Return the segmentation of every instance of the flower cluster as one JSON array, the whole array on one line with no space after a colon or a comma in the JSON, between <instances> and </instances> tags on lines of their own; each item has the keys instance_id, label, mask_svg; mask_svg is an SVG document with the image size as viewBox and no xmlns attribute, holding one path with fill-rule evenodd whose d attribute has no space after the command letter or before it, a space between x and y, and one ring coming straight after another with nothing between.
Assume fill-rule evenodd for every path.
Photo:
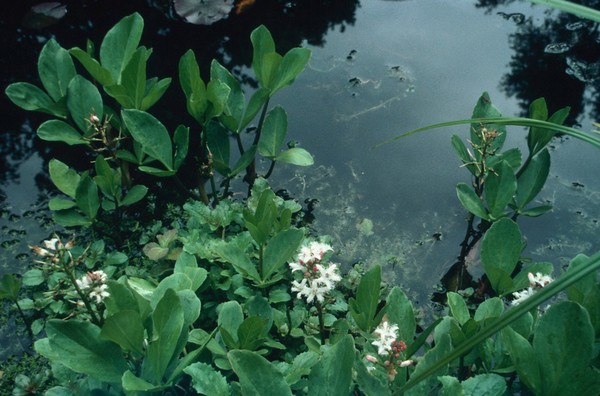
<instances>
[{"instance_id":1,"label":"flower cluster","mask_svg":"<svg viewBox=\"0 0 600 396\"><path fill-rule=\"evenodd\" d=\"M531 273L528 273L528 277L530 285L527 289L520 291L511 293L514 297L511 303L514 306L519 304L534 294L540 289L546 286L553 281L553 278L548 275L544 275L539 272L535 274Z\"/></svg>"},{"instance_id":2,"label":"flower cluster","mask_svg":"<svg viewBox=\"0 0 600 396\"><path fill-rule=\"evenodd\" d=\"M330 263L327 266L322 263L325 253L333 250L331 246L327 244L318 242L313 242L301 248L297 258L297 261L289 264L292 273L297 272L301 272L303 277L300 281L296 280L292 281L292 291L297 293L297 298L306 297L307 304L316 299L321 304L324 300L325 294L332 290L337 282L341 280L336 264Z\"/></svg>"},{"instance_id":3,"label":"flower cluster","mask_svg":"<svg viewBox=\"0 0 600 396\"><path fill-rule=\"evenodd\" d=\"M107 292L108 285L106 285L107 275L101 270L89 272L80 279L76 280L77 285L81 291L91 290L89 293L89 298L93 300L98 304L102 302L104 298L110 295L108 291Z\"/></svg>"},{"instance_id":4,"label":"flower cluster","mask_svg":"<svg viewBox=\"0 0 600 396\"><path fill-rule=\"evenodd\" d=\"M413 360L404 360L400 357L402 353L407 347L404 341L398 339L398 325L394 324L390 325L388 321L385 318L375 330L374 333L377 337L377 339L370 343L378 348L377 353L381 356L385 356L385 359L382 364L388 375L391 382L397 374L397 368L402 368L413 364ZM371 363L379 363L379 359L372 355L366 355L365 359Z\"/></svg>"}]
</instances>

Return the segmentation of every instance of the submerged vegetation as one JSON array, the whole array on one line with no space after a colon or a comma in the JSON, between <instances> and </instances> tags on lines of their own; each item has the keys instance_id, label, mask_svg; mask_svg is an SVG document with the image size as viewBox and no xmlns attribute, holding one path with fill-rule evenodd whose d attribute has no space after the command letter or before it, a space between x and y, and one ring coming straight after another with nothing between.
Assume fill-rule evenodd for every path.
<instances>
[{"instance_id":1,"label":"submerged vegetation","mask_svg":"<svg viewBox=\"0 0 600 396\"><path fill-rule=\"evenodd\" d=\"M338 252L326 235L315 235L307 226L302 206L295 200L274 192L267 180L279 162L308 167L314 160L308 151L287 142L287 114L281 106L269 107L276 92L292 84L309 60L310 50L296 47L280 55L269 31L263 25L251 32L252 68L259 87L247 98L240 82L216 60L211 63L209 81L203 80L193 50L180 57L177 79L194 126L178 125L172 132L152 112L173 80L146 76L152 50L140 45L144 20L134 13L118 22L104 37L97 55L93 43L67 50L51 39L39 55L38 70L43 89L30 83L11 83L5 93L19 107L52 116L37 128L38 138L86 149L88 169L78 169L56 158L49 163L50 178L61 195L52 197L49 206L58 227L52 237L31 248L37 259L22 276L7 274L0 279L0 297L11 304L33 340L36 359L46 358L50 368L35 377L14 373L14 394L25 394L35 387L44 387L49 395L193 394L364 395L482 394L595 395L600 388L600 289L597 277L600 255L574 257L565 271L556 274L551 262L532 263L524 258L525 241L517 222L521 216L540 217L552 208L535 200L547 181L551 160L547 145L557 133L568 134L600 148L599 137L562 125L570 109L549 112L543 98L531 102L529 118L503 117L486 92L478 99L471 118L421 129L468 123L470 138L466 143L454 135L451 143L473 182L459 184L455 192L469 215L460 260L478 255L485 273L475 286L459 282L445 294L446 312L433 320L419 318L402 288L383 282L380 263L363 263L344 270L335 261ZM182 205L174 199L150 221L141 215L155 204L150 197L164 185L177 186L186 199ZM527 153L504 147L509 125L527 126ZM242 180L248 193L240 200L233 193ZM372 232L365 220L362 232Z\"/></svg>"}]
</instances>

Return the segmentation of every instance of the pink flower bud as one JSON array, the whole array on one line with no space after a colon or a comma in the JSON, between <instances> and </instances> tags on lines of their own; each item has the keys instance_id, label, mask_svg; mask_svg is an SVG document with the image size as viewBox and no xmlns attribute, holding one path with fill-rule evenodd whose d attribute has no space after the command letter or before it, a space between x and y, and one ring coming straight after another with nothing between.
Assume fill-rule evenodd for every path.
<instances>
[{"instance_id":1,"label":"pink flower bud","mask_svg":"<svg viewBox=\"0 0 600 396\"><path fill-rule=\"evenodd\" d=\"M372 363L376 363L378 361L377 358L371 355L367 355L366 354L365 359L368 361Z\"/></svg>"}]
</instances>

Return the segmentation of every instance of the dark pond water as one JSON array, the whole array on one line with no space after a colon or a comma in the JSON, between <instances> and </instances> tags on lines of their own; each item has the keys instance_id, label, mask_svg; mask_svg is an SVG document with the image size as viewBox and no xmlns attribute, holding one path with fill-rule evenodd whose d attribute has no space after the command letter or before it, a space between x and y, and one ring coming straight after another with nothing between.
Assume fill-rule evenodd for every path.
<instances>
[{"instance_id":1,"label":"dark pond water","mask_svg":"<svg viewBox=\"0 0 600 396\"><path fill-rule=\"evenodd\" d=\"M84 45L87 37L99 43L106 30L124 16L139 10L146 22L143 44L155 49L150 62L155 76L175 76L178 59L190 47L207 64L214 56L241 76L247 76L251 53L248 33L261 22L269 27L281 52L300 44L314 50L309 66L293 85L277 94L271 104L283 104L289 115L289 136L315 155L316 165L306 169L283 167L277 168L271 184L288 189L295 197L317 199L314 227L321 233L331 235L344 263L385 264L387 280L400 285L421 304L426 304L435 286L456 260L465 230L465 214L455 195L455 183L469 180L449 144L452 133L468 137L468 127L456 127L409 137L373 150L374 145L412 129L436 122L469 117L480 93L487 90L496 106L506 115L524 115L530 101L544 95L552 111L567 105L573 107L568 123L591 131L593 120L600 120L598 26L522 1L449 1L431 0L409 1L291 1L259 0L243 12L208 26L193 25L167 18L166 13L144 1L63 1L69 12L53 25L37 28L26 16L35 1L11 2L12 9L0 16L1 88L15 81L37 82L35 63L41 47L52 36L66 48ZM23 272L30 261L26 244L36 243L53 232L46 219L46 199L52 188L46 173L48 159L78 155L59 145L49 145L35 138L35 130L45 117L20 111L3 96L0 100L3 118L0 134L0 273ZM551 176L540 198L555 205L554 211L540 218L519 220L529 245L525 253L536 261L551 261L559 267L578 252L590 254L598 250L600 184L598 174L600 159L597 150L571 138L553 141ZM160 108L168 123L184 107L176 82ZM511 129L506 145L526 148L522 128Z\"/></svg>"}]
</instances>

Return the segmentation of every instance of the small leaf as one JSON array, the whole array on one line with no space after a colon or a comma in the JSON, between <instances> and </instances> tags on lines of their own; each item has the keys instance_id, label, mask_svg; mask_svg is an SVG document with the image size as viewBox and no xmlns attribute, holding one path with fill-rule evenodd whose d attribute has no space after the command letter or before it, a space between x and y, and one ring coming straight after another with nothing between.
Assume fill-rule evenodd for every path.
<instances>
[{"instance_id":1,"label":"small leaf","mask_svg":"<svg viewBox=\"0 0 600 396\"><path fill-rule=\"evenodd\" d=\"M515 268L520 257L523 246L521 233L517 224L513 221L507 218L503 218L493 224L483 237L481 252L481 258L484 269L489 278L493 288L498 292L505 292L512 286L504 283L507 276L509 277Z\"/></svg>"},{"instance_id":2,"label":"small leaf","mask_svg":"<svg viewBox=\"0 0 600 396\"><path fill-rule=\"evenodd\" d=\"M278 155L275 159L276 160L288 163L299 166L310 166L314 164L314 160L312 156L309 152L302 148L297 147L295 148L291 148L285 151Z\"/></svg>"},{"instance_id":3,"label":"small leaf","mask_svg":"<svg viewBox=\"0 0 600 396\"><path fill-rule=\"evenodd\" d=\"M109 86L114 85L115 83L109 70L100 65L100 63L89 54L85 51L79 48L75 47L70 49L69 53L79 61L88 72L94 80L98 81L102 85L106 87Z\"/></svg>"},{"instance_id":4,"label":"small leaf","mask_svg":"<svg viewBox=\"0 0 600 396\"><path fill-rule=\"evenodd\" d=\"M517 187L517 181L513 170L506 161L502 161L499 165L495 167L494 172L489 173L485 180L484 189L485 197L488 208L489 214L492 218L500 218L505 214L505 210L509 202L511 202Z\"/></svg>"},{"instance_id":5,"label":"small leaf","mask_svg":"<svg viewBox=\"0 0 600 396\"><path fill-rule=\"evenodd\" d=\"M89 144L78 131L65 122L60 120L47 120L38 127L37 134L40 139L47 141L58 141L63 142L69 145Z\"/></svg>"},{"instance_id":6,"label":"small leaf","mask_svg":"<svg viewBox=\"0 0 600 396\"><path fill-rule=\"evenodd\" d=\"M67 95L67 106L73 120L79 129L84 132L84 136L90 136L93 131L89 121L91 115L96 115L99 119L103 119L103 102L99 91L92 83L81 76L77 75L69 83Z\"/></svg>"},{"instance_id":7,"label":"small leaf","mask_svg":"<svg viewBox=\"0 0 600 396\"><path fill-rule=\"evenodd\" d=\"M145 197L148 191L148 187L141 185L133 185L121 202L122 206L126 206L134 204L138 202Z\"/></svg>"},{"instance_id":8,"label":"small leaf","mask_svg":"<svg viewBox=\"0 0 600 396\"><path fill-rule=\"evenodd\" d=\"M94 219L100 206L100 201L98 195L98 188L94 181L87 175L81 178L76 190L75 198L77 205L89 219Z\"/></svg>"},{"instance_id":9,"label":"small leaf","mask_svg":"<svg viewBox=\"0 0 600 396\"><path fill-rule=\"evenodd\" d=\"M306 48L293 48L285 54L274 77L273 85L271 89L273 94L280 89L292 83L299 74L303 71L309 60L312 52Z\"/></svg>"},{"instance_id":10,"label":"small leaf","mask_svg":"<svg viewBox=\"0 0 600 396\"><path fill-rule=\"evenodd\" d=\"M263 357L254 352L243 350L232 350L227 355L228 359L234 371L237 375L239 379L243 396L277 395L280 396L292 395L291 389L284 379L280 371L271 363Z\"/></svg>"},{"instance_id":11,"label":"small leaf","mask_svg":"<svg viewBox=\"0 0 600 396\"><path fill-rule=\"evenodd\" d=\"M279 106L277 106L269 112L265 118L258 145L258 152L264 157L272 159L276 157L282 145L284 144L287 131L287 115L284 109Z\"/></svg>"},{"instance_id":12,"label":"small leaf","mask_svg":"<svg viewBox=\"0 0 600 396\"><path fill-rule=\"evenodd\" d=\"M544 149L531 159L527 166L518 178L518 184L515 201L518 209L522 209L537 196L545 184L550 168L550 155L548 151Z\"/></svg>"},{"instance_id":13,"label":"small leaf","mask_svg":"<svg viewBox=\"0 0 600 396\"><path fill-rule=\"evenodd\" d=\"M67 165L56 159L51 159L49 163L49 173L52 181L59 190L71 198L75 198L77 187L80 181L80 177L74 170L70 169Z\"/></svg>"},{"instance_id":14,"label":"small leaf","mask_svg":"<svg viewBox=\"0 0 600 396\"><path fill-rule=\"evenodd\" d=\"M113 79L116 83L121 83L121 76L122 72L128 63L139 44L144 26L143 18L137 12L122 19L112 28L106 34L101 44L99 53L102 66L108 70L111 74Z\"/></svg>"},{"instance_id":15,"label":"small leaf","mask_svg":"<svg viewBox=\"0 0 600 396\"><path fill-rule=\"evenodd\" d=\"M38 60L38 71L42 84L53 100L57 102L67 94L67 88L71 80L76 74L75 67L69 53L57 43L55 39L50 39L43 47Z\"/></svg>"},{"instance_id":16,"label":"small leaf","mask_svg":"<svg viewBox=\"0 0 600 396\"><path fill-rule=\"evenodd\" d=\"M461 203L465 209L474 215L486 220L489 218L488 214L483 205L480 199L470 186L464 183L459 183L456 188L458 198Z\"/></svg>"},{"instance_id":17,"label":"small leaf","mask_svg":"<svg viewBox=\"0 0 600 396\"><path fill-rule=\"evenodd\" d=\"M267 280L274 274L280 271L286 262L291 259L297 250L304 236L304 231L297 229L288 229L278 233L272 238L268 242L264 251L263 272L262 276L263 280Z\"/></svg>"},{"instance_id":18,"label":"small leaf","mask_svg":"<svg viewBox=\"0 0 600 396\"><path fill-rule=\"evenodd\" d=\"M148 113L142 111L131 109L127 109L122 111L123 120L129 131L134 139L141 144L144 152L153 158L161 162L169 171L173 171L173 160L171 140L168 132L164 125L153 116Z\"/></svg>"},{"instance_id":19,"label":"small leaf","mask_svg":"<svg viewBox=\"0 0 600 396\"><path fill-rule=\"evenodd\" d=\"M55 104L47 94L39 88L29 83L25 83L24 82L11 84L6 88L5 93L14 104L28 111L38 111L66 119L67 111L64 105Z\"/></svg>"},{"instance_id":20,"label":"small leaf","mask_svg":"<svg viewBox=\"0 0 600 396\"><path fill-rule=\"evenodd\" d=\"M196 392L207 395L216 396L228 396L231 394L231 390L224 376L218 372L211 366L205 363L193 363L184 369L185 373L191 376L192 380L192 386Z\"/></svg>"}]
</instances>

